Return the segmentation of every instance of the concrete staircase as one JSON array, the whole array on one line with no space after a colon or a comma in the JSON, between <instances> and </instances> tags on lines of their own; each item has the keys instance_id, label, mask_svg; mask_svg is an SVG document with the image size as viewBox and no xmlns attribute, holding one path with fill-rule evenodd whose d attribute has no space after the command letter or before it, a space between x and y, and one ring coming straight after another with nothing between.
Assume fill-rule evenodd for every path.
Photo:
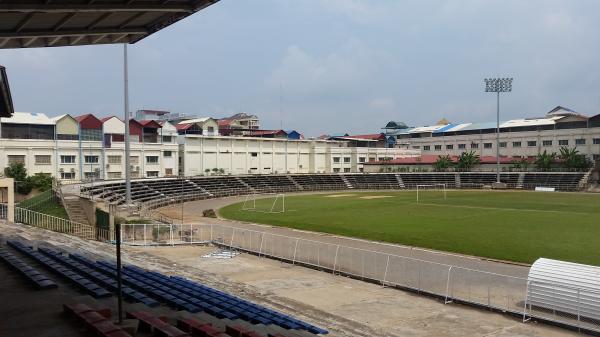
<instances>
[{"instance_id":1,"label":"concrete staircase","mask_svg":"<svg viewBox=\"0 0 600 337\"><path fill-rule=\"evenodd\" d=\"M347 179L344 175L340 175L340 177L344 183L347 187L349 189L353 189L354 187Z\"/></svg>"},{"instance_id":2,"label":"concrete staircase","mask_svg":"<svg viewBox=\"0 0 600 337\"><path fill-rule=\"evenodd\" d=\"M73 222L80 223L86 225L90 225L87 217L80 203L78 196L64 196L64 207L67 212L69 219Z\"/></svg>"},{"instance_id":3,"label":"concrete staircase","mask_svg":"<svg viewBox=\"0 0 600 337\"><path fill-rule=\"evenodd\" d=\"M241 183L243 185L248 188L248 190L253 192L255 193L257 192L254 188L238 177L235 177L237 181Z\"/></svg>"},{"instance_id":4,"label":"concrete staircase","mask_svg":"<svg viewBox=\"0 0 600 337\"><path fill-rule=\"evenodd\" d=\"M304 188L290 176L288 175L286 175L287 179L291 181L297 189L297 190L302 191L304 190Z\"/></svg>"},{"instance_id":5,"label":"concrete staircase","mask_svg":"<svg viewBox=\"0 0 600 337\"><path fill-rule=\"evenodd\" d=\"M455 187L459 189L460 187L461 189L461 180L460 173L456 173L454 174L455 180Z\"/></svg>"},{"instance_id":6,"label":"concrete staircase","mask_svg":"<svg viewBox=\"0 0 600 337\"><path fill-rule=\"evenodd\" d=\"M588 187L590 178L591 175L593 170L588 170L581 179L578 184L578 190L583 190Z\"/></svg>"},{"instance_id":7,"label":"concrete staircase","mask_svg":"<svg viewBox=\"0 0 600 337\"><path fill-rule=\"evenodd\" d=\"M399 175L401 174L394 174L395 177L397 181L400 188L403 189L405 188L405 186L401 176Z\"/></svg>"},{"instance_id":8,"label":"concrete staircase","mask_svg":"<svg viewBox=\"0 0 600 337\"><path fill-rule=\"evenodd\" d=\"M525 174L524 172L520 172L518 178L516 185L516 189L522 189L523 187L524 180L525 176Z\"/></svg>"},{"instance_id":9,"label":"concrete staircase","mask_svg":"<svg viewBox=\"0 0 600 337\"><path fill-rule=\"evenodd\" d=\"M191 185L197 190L201 191L202 193L207 195L211 197L214 197L214 195L192 181L186 179L186 182Z\"/></svg>"}]
</instances>

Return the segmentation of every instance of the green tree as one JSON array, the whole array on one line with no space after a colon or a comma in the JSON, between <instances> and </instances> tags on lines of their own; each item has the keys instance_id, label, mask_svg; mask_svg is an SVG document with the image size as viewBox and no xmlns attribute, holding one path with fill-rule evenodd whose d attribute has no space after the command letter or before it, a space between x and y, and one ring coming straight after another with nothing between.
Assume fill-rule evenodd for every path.
<instances>
[{"instance_id":1,"label":"green tree","mask_svg":"<svg viewBox=\"0 0 600 337\"><path fill-rule=\"evenodd\" d=\"M205 175L209 175L209 174L211 170L207 168L208 169L206 169L203 171L207 174Z\"/></svg>"},{"instance_id":2,"label":"green tree","mask_svg":"<svg viewBox=\"0 0 600 337\"><path fill-rule=\"evenodd\" d=\"M48 174L40 173L36 173L35 175L28 178L30 181L33 187L43 192L44 191L50 190L52 187L53 178Z\"/></svg>"},{"instance_id":3,"label":"green tree","mask_svg":"<svg viewBox=\"0 0 600 337\"><path fill-rule=\"evenodd\" d=\"M527 171L528 168L530 164L528 159L525 157L521 157L518 159L512 160L511 163L511 169L522 170Z\"/></svg>"},{"instance_id":4,"label":"green tree","mask_svg":"<svg viewBox=\"0 0 600 337\"><path fill-rule=\"evenodd\" d=\"M218 173L222 175L226 172L225 171L223 168L219 168L218 172L220 172Z\"/></svg>"},{"instance_id":5,"label":"green tree","mask_svg":"<svg viewBox=\"0 0 600 337\"><path fill-rule=\"evenodd\" d=\"M473 151L468 151L470 152L465 152L461 153L458 159L457 167L462 170L464 171L468 171L470 170L477 165L479 165L480 161L479 155L478 155Z\"/></svg>"},{"instance_id":6,"label":"green tree","mask_svg":"<svg viewBox=\"0 0 600 337\"><path fill-rule=\"evenodd\" d=\"M575 148L562 147L559 149L559 153L558 157L561 161L563 166L568 169L585 170L589 169L593 164L589 158L583 154L582 154Z\"/></svg>"},{"instance_id":7,"label":"green tree","mask_svg":"<svg viewBox=\"0 0 600 337\"><path fill-rule=\"evenodd\" d=\"M445 171L453 166L454 164L452 160L449 155L439 155L434 165L435 170L438 171Z\"/></svg>"},{"instance_id":8,"label":"green tree","mask_svg":"<svg viewBox=\"0 0 600 337\"><path fill-rule=\"evenodd\" d=\"M538 154L534 163L535 163L537 169L544 170L549 170L554 162L555 162L557 156L556 152L548 153L545 149L544 152Z\"/></svg>"},{"instance_id":9,"label":"green tree","mask_svg":"<svg viewBox=\"0 0 600 337\"><path fill-rule=\"evenodd\" d=\"M29 194L33 187L30 180L27 176L27 171L23 163L16 163L14 162L4 169L4 176L15 179L16 185L16 192L20 194Z\"/></svg>"}]
</instances>

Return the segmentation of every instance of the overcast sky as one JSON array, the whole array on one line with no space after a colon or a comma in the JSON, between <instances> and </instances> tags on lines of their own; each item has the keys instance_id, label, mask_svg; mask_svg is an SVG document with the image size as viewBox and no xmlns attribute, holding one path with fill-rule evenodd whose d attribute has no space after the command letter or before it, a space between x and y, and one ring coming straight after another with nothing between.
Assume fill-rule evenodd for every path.
<instances>
[{"instance_id":1,"label":"overcast sky","mask_svg":"<svg viewBox=\"0 0 600 337\"><path fill-rule=\"evenodd\" d=\"M325 133L376 133L389 120L402 121L412 126L433 124L443 116L452 122L482 122L495 120L495 96L484 92L483 78L492 76L515 77L513 92L501 97L502 119L540 116L559 104L589 115L600 113L600 0L451 0L447 1L351 0L223 0L218 3L130 47L130 94L132 111L143 108L219 117L242 111L258 115L264 128L296 129L311 137ZM66 113L74 114L122 115L122 45L12 50L0 50L0 63L7 67L16 111L44 112L51 116Z\"/></svg>"}]
</instances>

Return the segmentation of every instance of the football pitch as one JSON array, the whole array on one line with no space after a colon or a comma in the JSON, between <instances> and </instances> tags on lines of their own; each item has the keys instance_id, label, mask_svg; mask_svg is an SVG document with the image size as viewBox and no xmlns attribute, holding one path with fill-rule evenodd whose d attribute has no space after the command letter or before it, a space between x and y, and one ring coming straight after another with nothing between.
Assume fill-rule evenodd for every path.
<instances>
[{"instance_id":1,"label":"football pitch","mask_svg":"<svg viewBox=\"0 0 600 337\"><path fill-rule=\"evenodd\" d=\"M504 260L531 263L540 257L544 257L589 264L600 265L600 195L580 193L562 193L523 191L470 191L448 190L445 200L442 191L419 191L419 204L416 200L416 191L345 192L322 194L285 196L285 213L276 213L242 210L242 203L233 204L220 209L219 214L225 218L366 239L407 245ZM272 207L274 198L256 199L256 210L267 210Z\"/></svg>"}]
</instances>

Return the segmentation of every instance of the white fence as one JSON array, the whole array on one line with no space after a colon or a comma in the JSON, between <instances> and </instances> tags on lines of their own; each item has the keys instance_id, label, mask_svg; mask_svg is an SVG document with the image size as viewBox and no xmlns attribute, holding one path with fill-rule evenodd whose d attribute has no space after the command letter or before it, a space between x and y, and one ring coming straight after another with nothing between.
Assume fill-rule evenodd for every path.
<instances>
[{"instance_id":1,"label":"white fence","mask_svg":"<svg viewBox=\"0 0 600 337\"><path fill-rule=\"evenodd\" d=\"M222 225L185 225L127 224L122 226L123 243L139 245L175 245L205 243L211 243L285 261L317 269L378 283L384 286L393 286L438 297L448 303L455 301L471 304L521 316L525 322L533 317L591 331L600 332L600 322L591 318L583 313L563 312L533 306L528 295L529 279L418 259L410 257L281 235ZM573 300L576 305L585 301L583 289L573 289L574 296ZM545 287L551 289L557 285L549 283Z\"/></svg>"}]
</instances>

